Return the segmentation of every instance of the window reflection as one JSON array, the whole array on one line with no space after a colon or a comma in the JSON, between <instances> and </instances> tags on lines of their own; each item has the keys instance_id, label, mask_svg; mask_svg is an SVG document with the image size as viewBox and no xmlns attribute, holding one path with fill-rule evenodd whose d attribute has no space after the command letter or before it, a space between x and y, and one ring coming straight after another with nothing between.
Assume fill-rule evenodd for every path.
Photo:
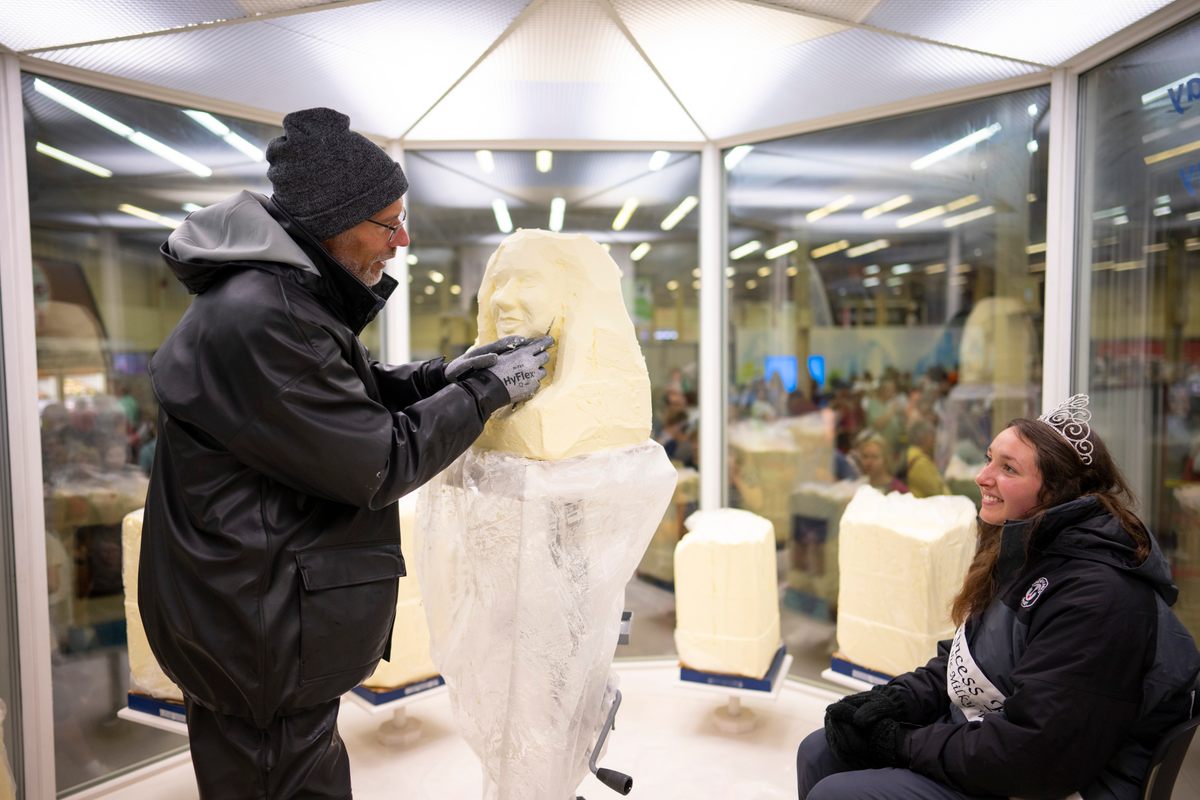
<instances>
[{"instance_id":1,"label":"window reflection","mask_svg":"<svg viewBox=\"0 0 1200 800\"><path fill-rule=\"evenodd\" d=\"M162 261L157 248L192 208L209 204L243 188L269 192L264 164L251 149L236 149L178 108L62 81L23 75L33 259L38 393L44 485L56 775L58 789L65 792L186 744L184 738L118 719L130 684L123 576L122 520L127 513L143 506L156 439L157 408L146 370L151 355L185 310L190 298ZM137 130L212 171L209 175L146 150L127 137L62 104L66 95L130 129ZM279 132L274 127L225 118L224 125L260 148Z\"/></svg>"},{"instance_id":2,"label":"window reflection","mask_svg":"<svg viewBox=\"0 0 1200 800\"><path fill-rule=\"evenodd\" d=\"M686 515L695 509L698 498L698 259L696 198L698 194L699 155L664 151L652 167L652 152L553 152L548 172L538 171L535 151L516 151L414 151L406 154L414 219L413 244L408 255L412 358L452 357L464 351L476 338L477 293L488 259L508 232L519 227L553 229L561 212L563 233L586 233L606 248L622 272L622 293L647 364L651 382L654 436L666 447L680 474L675 497L628 589L626 603L639 619L638 634L618 655L665 655L673 653L673 555Z\"/></svg>"},{"instance_id":3,"label":"window reflection","mask_svg":"<svg viewBox=\"0 0 1200 800\"><path fill-rule=\"evenodd\" d=\"M1194 45L1200 20L1194 19L1084 75L1082 84L1083 124L1077 279L1088 306L1077 333L1076 386L1090 393L1093 419L1140 500L1140 512L1169 557L1180 595L1174 609L1193 635L1200 635L1200 421L1200 316L1194 303L1200 288L1200 182L1200 105L1188 100L1200 94Z\"/></svg>"},{"instance_id":4,"label":"window reflection","mask_svg":"<svg viewBox=\"0 0 1200 800\"><path fill-rule=\"evenodd\" d=\"M838 600L837 523L856 488L863 484L922 497L955 493L979 500L973 479L992 435L1012 417L1040 413L1042 301L1043 297L1048 90L1042 88L845 128L755 144L731 169L727 157L729 212L726 274L730 313L730 400L727 438L730 504L760 514L774 523L785 581L784 639L796 656L793 671L813 677L831 665Z\"/></svg>"}]
</instances>

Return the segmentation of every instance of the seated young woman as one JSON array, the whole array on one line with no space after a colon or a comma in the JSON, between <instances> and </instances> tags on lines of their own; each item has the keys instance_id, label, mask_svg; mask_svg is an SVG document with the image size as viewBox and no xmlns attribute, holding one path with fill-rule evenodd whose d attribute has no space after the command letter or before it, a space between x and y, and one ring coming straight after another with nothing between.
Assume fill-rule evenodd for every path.
<instances>
[{"instance_id":1,"label":"seated young woman","mask_svg":"<svg viewBox=\"0 0 1200 800\"><path fill-rule=\"evenodd\" d=\"M800 800L879 800L999 797L1125 800L1139 797L1153 748L1166 730L1190 715L1200 656L1192 638L1169 608L1177 596L1168 564L1152 535L1134 514L1131 490L1090 422L1086 395L1078 395L1038 419L1016 419L995 437L976 481L982 493L977 553L951 610L957 633L928 664L871 690L848 696L828 707L824 727L805 738L796 756Z\"/></svg>"}]
</instances>

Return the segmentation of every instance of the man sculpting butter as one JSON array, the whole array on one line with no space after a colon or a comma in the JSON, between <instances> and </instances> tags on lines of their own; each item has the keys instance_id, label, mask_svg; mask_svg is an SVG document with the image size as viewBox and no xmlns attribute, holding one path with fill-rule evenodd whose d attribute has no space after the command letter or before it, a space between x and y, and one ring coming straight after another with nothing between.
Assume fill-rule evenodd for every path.
<instances>
[{"instance_id":1,"label":"man sculpting butter","mask_svg":"<svg viewBox=\"0 0 1200 800\"><path fill-rule=\"evenodd\" d=\"M405 576L396 500L442 470L471 445L494 410L530 398L540 386L550 340L510 337L478 347L447 364L443 359L393 366L373 361L357 337L397 285L383 267L409 240L404 196L409 184L400 166L376 145L349 129L349 118L331 109L317 108L287 114L283 133L267 146L271 198L245 191L189 216L161 248L165 261L195 299L149 364L159 406L159 436L145 513L138 594L149 643L161 666L184 692L193 762L201 798L350 798L349 759L336 727L339 697L370 675L389 647L399 578Z\"/></svg>"}]
</instances>

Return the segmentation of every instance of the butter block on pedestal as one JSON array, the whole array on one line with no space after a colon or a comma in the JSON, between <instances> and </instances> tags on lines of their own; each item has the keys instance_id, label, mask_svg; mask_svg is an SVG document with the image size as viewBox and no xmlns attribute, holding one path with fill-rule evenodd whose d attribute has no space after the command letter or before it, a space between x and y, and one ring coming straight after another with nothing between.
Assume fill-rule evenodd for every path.
<instances>
[{"instance_id":1,"label":"butter block on pedestal","mask_svg":"<svg viewBox=\"0 0 1200 800\"><path fill-rule=\"evenodd\" d=\"M919 499L903 493L883 494L868 485L858 490L844 512L839 527L839 581L837 636L841 656L854 663L892 676L912 670L936 655L936 642L953 637L954 626L949 617L950 605L960 588L976 548L976 508L969 499L959 496L938 496Z\"/></svg>"},{"instance_id":2,"label":"butter block on pedestal","mask_svg":"<svg viewBox=\"0 0 1200 800\"><path fill-rule=\"evenodd\" d=\"M122 575L125 593L124 607L127 625L127 635L131 690L157 698L183 702L182 692L164 673L150 649L140 615L137 599L138 574L144 509L138 509L125 515L122 524Z\"/></svg>"},{"instance_id":3,"label":"butter block on pedestal","mask_svg":"<svg viewBox=\"0 0 1200 800\"><path fill-rule=\"evenodd\" d=\"M761 678L765 675L780 644L780 622L776 581L775 537L771 521L750 512L736 509L696 512L684 521L688 531L675 549L676 628L675 641L681 664L696 671Z\"/></svg>"},{"instance_id":4,"label":"butter block on pedestal","mask_svg":"<svg viewBox=\"0 0 1200 800\"><path fill-rule=\"evenodd\" d=\"M439 675L430 655L430 637L419 585L418 569L421 535L416 524L417 491L402 497L399 503L402 549L405 556L406 576L399 580L396 614L393 630L390 657L385 661L381 661L372 675L363 684L372 688L398 688Z\"/></svg>"}]
</instances>

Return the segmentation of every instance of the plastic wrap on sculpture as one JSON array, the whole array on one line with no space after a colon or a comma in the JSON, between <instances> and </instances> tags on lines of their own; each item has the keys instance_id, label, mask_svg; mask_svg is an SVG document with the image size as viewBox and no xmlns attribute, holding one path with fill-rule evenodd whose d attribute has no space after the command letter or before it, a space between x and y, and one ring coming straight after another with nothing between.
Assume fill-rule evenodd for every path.
<instances>
[{"instance_id":1,"label":"plastic wrap on sculpture","mask_svg":"<svg viewBox=\"0 0 1200 800\"><path fill-rule=\"evenodd\" d=\"M974 555L976 540L976 506L962 496L937 496L919 499L902 493L883 494L868 485L860 487L844 511L839 526L839 582L837 640L842 656L855 663L893 676L917 668L935 655L938 641L952 637L955 629L948 612Z\"/></svg>"},{"instance_id":2,"label":"plastic wrap on sculpture","mask_svg":"<svg viewBox=\"0 0 1200 800\"><path fill-rule=\"evenodd\" d=\"M149 647L137 600L137 590L144 508L127 513L122 522L122 575L125 592L124 601L130 670L130 690L158 698L182 702L182 692L163 671Z\"/></svg>"},{"instance_id":3,"label":"plastic wrap on sculpture","mask_svg":"<svg viewBox=\"0 0 1200 800\"><path fill-rule=\"evenodd\" d=\"M430 534L424 538L420 576L435 661L448 685L459 729L484 766L484 797L491 800L562 800L572 796L588 770L588 759L610 708L616 677L610 675L624 601L624 590L672 495L677 474L660 445L651 441L556 461L541 461L473 448L421 490L417 526Z\"/></svg>"}]
</instances>

